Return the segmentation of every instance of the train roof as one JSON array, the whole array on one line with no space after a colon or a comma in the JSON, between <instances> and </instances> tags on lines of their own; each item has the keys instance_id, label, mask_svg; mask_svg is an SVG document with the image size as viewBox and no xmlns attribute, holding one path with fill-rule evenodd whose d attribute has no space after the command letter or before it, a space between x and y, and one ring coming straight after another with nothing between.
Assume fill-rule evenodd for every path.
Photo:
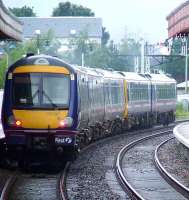
<instances>
[{"instance_id":1,"label":"train roof","mask_svg":"<svg viewBox=\"0 0 189 200\"><path fill-rule=\"evenodd\" d=\"M122 74L123 74L125 79L127 80L131 80L132 82L132 80L137 81L149 81L149 79L145 76L141 74L133 72L118 72Z\"/></svg>"},{"instance_id":2,"label":"train roof","mask_svg":"<svg viewBox=\"0 0 189 200\"><path fill-rule=\"evenodd\" d=\"M176 83L175 79L174 79L171 77L165 74L161 73L162 74L150 74L151 78L151 81L158 82L164 82L165 83L166 82L171 83L169 82L174 83Z\"/></svg>"},{"instance_id":3,"label":"train roof","mask_svg":"<svg viewBox=\"0 0 189 200\"><path fill-rule=\"evenodd\" d=\"M150 80L154 82L161 82L176 83L176 81L172 78L167 75L162 73L160 74L140 74L133 72L120 72L107 69L108 70L97 68L95 68L83 67L75 65L71 65L56 57L40 54L42 55L28 55L25 57L19 60L9 67L8 71L13 71L16 67L20 66L29 65L41 65L39 64L53 65L65 67L72 73L76 73L78 71L85 73L89 75L107 78L117 79L121 79L137 81L148 81Z\"/></svg>"},{"instance_id":4,"label":"train roof","mask_svg":"<svg viewBox=\"0 0 189 200\"><path fill-rule=\"evenodd\" d=\"M98 76L102 76L104 78L120 79L124 79L124 76L121 74L115 71L111 70L107 70L99 68L96 68L84 67L76 65L72 65L72 67L76 70L74 71L79 71L85 73L89 75Z\"/></svg>"},{"instance_id":5,"label":"train roof","mask_svg":"<svg viewBox=\"0 0 189 200\"><path fill-rule=\"evenodd\" d=\"M124 76L118 72L116 71L110 70L112 69L108 70L98 68L95 70L103 74L104 78L110 78L114 79L112 78L120 79L124 79Z\"/></svg>"},{"instance_id":6,"label":"train roof","mask_svg":"<svg viewBox=\"0 0 189 200\"><path fill-rule=\"evenodd\" d=\"M71 65L76 72L78 71L82 73L84 73L88 75L97 76L103 77L103 74L95 70L95 68L84 67L76 65Z\"/></svg>"},{"instance_id":7,"label":"train roof","mask_svg":"<svg viewBox=\"0 0 189 200\"><path fill-rule=\"evenodd\" d=\"M56 57L46 55L42 55L44 54L37 55L30 54L25 57L22 58L17 61L12 65L9 67L8 71L13 71L16 67L20 66L35 65L51 65L64 67L68 68L69 71L73 73L74 71L73 67L71 65Z\"/></svg>"}]
</instances>

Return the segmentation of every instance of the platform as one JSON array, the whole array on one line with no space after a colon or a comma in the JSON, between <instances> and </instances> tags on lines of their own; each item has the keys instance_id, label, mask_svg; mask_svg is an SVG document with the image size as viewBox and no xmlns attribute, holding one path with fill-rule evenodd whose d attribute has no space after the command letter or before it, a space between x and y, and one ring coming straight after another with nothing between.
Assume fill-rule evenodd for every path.
<instances>
[{"instance_id":1,"label":"platform","mask_svg":"<svg viewBox=\"0 0 189 200\"><path fill-rule=\"evenodd\" d=\"M188 149L189 147L189 122L184 122L186 123L182 123L178 125L174 128L173 133L177 140L187 147Z\"/></svg>"}]
</instances>

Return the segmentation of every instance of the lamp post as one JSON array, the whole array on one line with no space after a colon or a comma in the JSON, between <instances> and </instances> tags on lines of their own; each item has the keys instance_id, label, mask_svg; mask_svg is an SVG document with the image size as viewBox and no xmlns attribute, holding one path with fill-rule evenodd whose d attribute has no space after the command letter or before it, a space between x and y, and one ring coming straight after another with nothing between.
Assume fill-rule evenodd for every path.
<instances>
[{"instance_id":1,"label":"lamp post","mask_svg":"<svg viewBox=\"0 0 189 200\"><path fill-rule=\"evenodd\" d=\"M188 52L186 51L188 51L187 36L185 36L181 38L182 42L182 53L181 53L184 57L185 55L185 94L187 94L188 82Z\"/></svg>"},{"instance_id":2,"label":"lamp post","mask_svg":"<svg viewBox=\"0 0 189 200\"><path fill-rule=\"evenodd\" d=\"M39 30L35 30L35 33L37 37L37 54L40 54L40 50L39 47L40 43L39 43L41 31Z\"/></svg>"},{"instance_id":3,"label":"lamp post","mask_svg":"<svg viewBox=\"0 0 189 200\"><path fill-rule=\"evenodd\" d=\"M141 73L144 74L145 72L145 68L144 70L145 66L144 60L145 58L145 54L144 50L145 46L145 42L142 38L141 40Z\"/></svg>"}]
</instances>

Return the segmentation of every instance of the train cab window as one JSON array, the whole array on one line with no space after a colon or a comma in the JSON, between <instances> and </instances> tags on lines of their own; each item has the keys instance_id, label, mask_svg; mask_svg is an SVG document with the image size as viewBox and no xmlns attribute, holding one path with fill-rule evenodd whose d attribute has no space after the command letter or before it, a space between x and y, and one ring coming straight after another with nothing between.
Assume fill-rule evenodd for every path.
<instances>
[{"instance_id":1,"label":"train cab window","mask_svg":"<svg viewBox=\"0 0 189 200\"><path fill-rule=\"evenodd\" d=\"M40 75L36 73L37 74L18 74L14 75L13 80L13 101L15 106L28 105L33 105L37 106L40 104L39 97L40 78Z\"/></svg>"},{"instance_id":2,"label":"train cab window","mask_svg":"<svg viewBox=\"0 0 189 200\"><path fill-rule=\"evenodd\" d=\"M32 108L57 108L57 106L62 108L67 107L68 107L70 91L70 78L68 75L60 74L38 73L25 73L21 74L15 74L13 77L13 106L17 107Z\"/></svg>"},{"instance_id":3,"label":"train cab window","mask_svg":"<svg viewBox=\"0 0 189 200\"><path fill-rule=\"evenodd\" d=\"M63 105L68 105L69 97L69 87L70 81L68 76L60 74L44 74L42 80L42 104L51 106L51 104L55 104L60 106Z\"/></svg>"}]
</instances>

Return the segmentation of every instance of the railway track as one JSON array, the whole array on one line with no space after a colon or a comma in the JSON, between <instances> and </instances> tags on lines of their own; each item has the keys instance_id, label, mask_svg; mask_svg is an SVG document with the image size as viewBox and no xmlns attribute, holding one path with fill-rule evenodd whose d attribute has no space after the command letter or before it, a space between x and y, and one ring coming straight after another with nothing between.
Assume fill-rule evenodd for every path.
<instances>
[{"instance_id":1,"label":"railway track","mask_svg":"<svg viewBox=\"0 0 189 200\"><path fill-rule=\"evenodd\" d=\"M123 189L128 193L131 199L144 200L148 199L159 200L164 200L169 199L176 200L187 199L180 193L181 189L178 193L173 187L173 178L172 181L172 185L169 185L159 173L156 169L154 165L154 155L155 147L160 143L165 140L169 140L171 136L170 134L173 130L167 130L148 136L144 137L133 142L129 144L122 148L117 157L116 164L116 174L118 179L121 184ZM164 171L164 177L168 175L160 164L157 156L157 152L156 150L155 158L155 162L162 174ZM177 184L174 182L174 186Z\"/></svg>"},{"instance_id":2,"label":"railway track","mask_svg":"<svg viewBox=\"0 0 189 200\"><path fill-rule=\"evenodd\" d=\"M164 141L156 148L154 158L155 164L160 173L165 180L167 180L168 184L169 182L172 187L173 187L180 193L188 199L189 199L189 188L187 187L173 176L171 173L169 173L160 161L158 154L158 153L160 149L161 148L167 143L171 140L175 139L174 138L170 138L170 139Z\"/></svg>"},{"instance_id":3,"label":"railway track","mask_svg":"<svg viewBox=\"0 0 189 200\"><path fill-rule=\"evenodd\" d=\"M88 146L82 150L78 158L74 163L68 164L61 173L49 174L25 174L20 172L12 177L12 172L8 174L5 178L5 180L1 179L2 183L1 198L2 200L7 199L21 200L42 199L59 199L63 200L72 199L119 199L130 199L121 189L117 181L114 177L114 158L120 150L127 143L134 141L143 136L149 135L150 132L159 131L166 128L162 127L157 127L154 129L149 129L138 131L139 130L128 133L110 137L97 141ZM168 128L170 130L174 125Z\"/></svg>"},{"instance_id":4,"label":"railway track","mask_svg":"<svg viewBox=\"0 0 189 200\"><path fill-rule=\"evenodd\" d=\"M122 147L144 136L148 136L153 132L161 131L162 130L171 131L175 124L170 125L172 126L166 127L158 127L151 129L133 131L128 133L115 136L103 139L92 144L88 146L86 150L80 154L77 160L73 163L70 166L66 181L66 190L68 199L109 199L130 199L126 193L122 189L116 178L114 171L114 163L115 157L118 153Z\"/></svg>"},{"instance_id":5,"label":"railway track","mask_svg":"<svg viewBox=\"0 0 189 200\"><path fill-rule=\"evenodd\" d=\"M0 181L0 195L1 193L0 198L2 200L8 200L9 193L12 187L16 180L16 173L12 172L11 173L7 171L4 170L4 172L2 176L1 174Z\"/></svg>"},{"instance_id":6,"label":"railway track","mask_svg":"<svg viewBox=\"0 0 189 200\"><path fill-rule=\"evenodd\" d=\"M61 173L43 174L33 173L35 174L25 174L22 172L16 172L11 175L7 176L4 181L1 178L1 188L2 186L1 195L1 200L39 200L43 199L48 200L67 200L66 196L64 192L64 188L65 171L67 167L65 167L63 171ZM11 174L11 172L8 173Z\"/></svg>"}]
</instances>

